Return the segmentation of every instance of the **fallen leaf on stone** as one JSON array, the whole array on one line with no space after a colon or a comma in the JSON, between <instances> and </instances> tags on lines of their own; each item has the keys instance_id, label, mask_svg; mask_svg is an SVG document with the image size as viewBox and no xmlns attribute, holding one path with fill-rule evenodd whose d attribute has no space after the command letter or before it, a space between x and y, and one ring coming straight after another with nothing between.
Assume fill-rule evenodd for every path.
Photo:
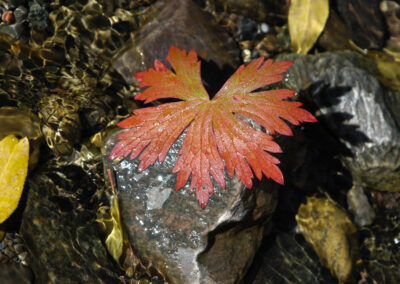
<instances>
[{"instance_id":1,"label":"fallen leaf on stone","mask_svg":"<svg viewBox=\"0 0 400 284\"><path fill-rule=\"evenodd\" d=\"M357 250L356 228L355 227L346 213L330 200L322 198L311 197L307 199L307 203L300 206L296 218L299 230L303 235L307 242L311 244L319 257L322 264L330 269L331 273L337 277L342 282L346 282L351 278L354 267L355 258Z\"/></svg>"},{"instance_id":2,"label":"fallen leaf on stone","mask_svg":"<svg viewBox=\"0 0 400 284\"><path fill-rule=\"evenodd\" d=\"M27 137L19 140L13 135L9 135L0 141L0 223L4 222L15 210L17 207L21 196L28 170L29 152L29 141Z\"/></svg>"},{"instance_id":3,"label":"fallen leaf on stone","mask_svg":"<svg viewBox=\"0 0 400 284\"><path fill-rule=\"evenodd\" d=\"M291 0L288 17L288 24L292 47L295 52L301 54L306 54L313 46L324 29L327 20L329 15L329 0Z\"/></svg>"},{"instance_id":4,"label":"fallen leaf on stone","mask_svg":"<svg viewBox=\"0 0 400 284\"><path fill-rule=\"evenodd\" d=\"M253 92L263 87L282 80L284 76L280 74L286 71L293 63L287 61L273 62L262 57L246 66L242 65L228 80L211 101L202 83L200 72L200 63L194 50L187 52L171 46L167 59L175 72L167 68L159 61L155 60L155 68L133 75L141 82L139 87L148 87L134 98L148 103L161 98L175 98L183 101L134 110L134 115L120 122L117 126L130 129L118 135L119 142L115 145L109 156L111 160L120 157L140 158L138 170L143 171L158 160L162 163L175 140L188 128L179 158L173 170L177 175L176 190L182 189L191 175L191 189L196 189L196 197L203 209L209 201L209 195L214 192L211 176L221 187L225 188L225 165L230 178L236 173L236 178L245 184L248 188L252 188L253 171L259 180L263 174L279 183L283 183L283 176L278 166L279 160L267 152L281 152L280 147L273 140L273 136L254 129L237 115L245 116L260 124L271 134L279 133L285 135L292 135L291 129L282 119L296 125L302 122L315 122L316 120L310 113L300 108L301 103L283 100L294 95L294 91L286 89Z\"/></svg>"}]
</instances>

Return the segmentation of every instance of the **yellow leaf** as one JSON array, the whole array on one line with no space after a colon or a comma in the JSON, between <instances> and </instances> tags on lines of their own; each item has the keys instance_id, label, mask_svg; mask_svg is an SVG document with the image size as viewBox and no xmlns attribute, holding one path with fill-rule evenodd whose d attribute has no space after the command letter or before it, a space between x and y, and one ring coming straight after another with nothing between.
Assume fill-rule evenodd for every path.
<instances>
[{"instance_id":1,"label":"yellow leaf","mask_svg":"<svg viewBox=\"0 0 400 284\"><path fill-rule=\"evenodd\" d=\"M292 49L297 53L306 54L311 49L324 29L327 20L329 15L329 0L292 0L289 8L288 21L289 31L291 38Z\"/></svg>"},{"instance_id":2,"label":"yellow leaf","mask_svg":"<svg viewBox=\"0 0 400 284\"><path fill-rule=\"evenodd\" d=\"M102 226L104 231L107 236L105 242L107 249L117 263L120 263L120 258L123 252L124 248L124 233L122 227L119 210L118 201L116 195L112 195L110 203L111 203L109 214L108 212L101 213L102 216L95 221L99 222Z\"/></svg>"},{"instance_id":3,"label":"yellow leaf","mask_svg":"<svg viewBox=\"0 0 400 284\"><path fill-rule=\"evenodd\" d=\"M378 76L378 78L382 84L391 88L395 90L400 90L400 63L395 61L388 61L379 59L375 59L375 62L379 71L381 75L382 76Z\"/></svg>"},{"instance_id":4,"label":"yellow leaf","mask_svg":"<svg viewBox=\"0 0 400 284\"><path fill-rule=\"evenodd\" d=\"M3 171L8 161L12 151L15 146L18 142L18 139L13 135L8 135L8 136L1 140L0 143L0 175Z\"/></svg>"},{"instance_id":5,"label":"yellow leaf","mask_svg":"<svg viewBox=\"0 0 400 284\"><path fill-rule=\"evenodd\" d=\"M375 50L369 50L365 51L359 47L351 40L350 43L357 51L366 56L372 59L375 63L378 72L375 70L372 71L373 75L385 86L398 91L400 90L400 53L392 52L388 49L384 48L384 52Z\"/></svg>"},{"instance_id":6,"label":"yellow leaf","mask_svg":"<svg viewBox=\"0 0 400 284\"><path fill-rule=\"evenodd\" d=\"M24 138L18 141L18 139L13 135L9 135L0 142L0 165L1 169L0 176L0 223L4 222L14 211L17 207L21 196L28 170L29 152L29 142L28 138Z\"/></svg>"},{"instance_id":7,"label":"yellow leaf","mask_svg":"<svg viewBox=\"0 0 400 284\"><path fill-rule=\"evenodd\" d=\"M302 204L299 208L296 217L298 228L305 238L307 242L311 244L319 257L323 265L329 268L332 273L339 279L341 283L348 281L352 277L358 247L356 235L357 230L346 213L337 205L328 199L313 197L309 197L306 204Z\"/></svg>"}]
</instances>

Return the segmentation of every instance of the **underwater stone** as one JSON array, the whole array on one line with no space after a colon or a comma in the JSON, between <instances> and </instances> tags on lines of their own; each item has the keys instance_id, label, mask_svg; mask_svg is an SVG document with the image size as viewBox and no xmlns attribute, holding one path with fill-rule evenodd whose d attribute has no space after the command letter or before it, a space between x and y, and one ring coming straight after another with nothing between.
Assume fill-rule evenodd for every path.
<instances>
[{"instance_id":1,"label":"underwater stone","mask_svg":"<svg viewBox=\"0 0 400 284\"><path fill-rule=\"evenodd\" d=\"M277 200L276 190L279 185L265 178L261 182L256 182L252 189L246 189L244 185L235 179L226 178L226 190L214 183L215 194L211 195L207 206L203 211L193 194L189 194L188 184L178 192L175 190L176 176L172 171L185 136L185 133L173 144L163 164L158 163L141 172L137 172L138 160L119 159L111 161L107 158L116 140L117 132L107 138L103 147L105 169L111 169L115 176L122 219L134 250L143 262L152 264L167 281L174 283L238 283L244 276L261 242L265 225L269 220L275 209Z\"/></svg>"},{"instance_id":2,"label":"underwater stone","mask_svg":"<svg viewBox=\"0 0 400 284\"><path fill-rule=\"evenodd\" d=\"M36 0L29 2L29 12L28 17L27 19L30 24L30 26L38 28L41 30L43 30L47 28L49 24L48 23L48 13L45 6L41 6Z\"/></svg>"},{"instance_id":3,"label":"underwater stone","mask_svg":"<svg viewBox=\"0 0 400 284\"><path fill-rule=\"evenodd\" d=\"M88 175L79 166L62 164L53 159L48 161L36 170L32 176L27 180L27 199L20 230L30 255L26 261L33 271L35 276L35 283L120 283L118 276L119 268L111 259L101 238L99 229L96 222L96 211L92 209L98 207L98 201L96 197L99 193Z\"/></svg>"},{"instance_id":4,"label":"underwater stone","mask_svg":"<svg viewBox=\"0 0 400 284\"><path fill-rule=\"evenodd\" d=\"M253 281L246 281L243 283L262 284L274 284L279 283L283 284L302 283L314 284L321 283L337 283L337 279L321 266L320 262L311 245L306 242L299 234L279 232L274 240L270 238L265 238L263 245L264 249L260 252L260 257L258 261L259 267L254 272L255 277Z\"/></svg>"},{"instance_id":5,"label":"underwater stone","mask_svg":"<svg viewBox=\"0 0 400 284\"><path fill-rule=\"evenodd\" d=\"M386 27L383 15L379 8L380 0L370 0L366 1L354 0L336 0L333 5L336 9L350 31L352 35L352 38L356 45L363 49L379 49L383 47L385 43L387 35L386 34Z\"/></svg>"},{"instance_id":6,"label":"underwater stone","mask_svg":"<svg viewBox=\"0 0 400 284\"><path fill-rule=\"evenodd\" d=\"M8 35L14 38L15 39L20 39L22 35L27 29L27 25L25 21L22 22L16 23L15 23L8 25L4 25L0 26L0 33L3 33Z\"/></svg>"},{"instance_id":7,"label":"underwater stone","mask_svg":"<svg viewBox=\"0 0 400 284\"><path fill-rule=\"evenodd\" d=\"M353 213L354 217L353 219L356 224L360 227L364 226L368 226L372 224L375 218L375 214L374 210L370 204L367 197L364 192L363 188L358 186L354 186L347 194L347 201L349 209Z\"/></svg>"},{"instance_id":8,"label":"underwater stone","mask_svg":"<svg viewBox=\"0 0 400 284\"><path fill-rule=\"evenodd\" d=\"M162 0L153 5L153 9L148 17L147 21L139 31L133 33L131 38L114 58L113 63L114 68L123 76L127 83L132 84L134 81L132 74L153 67L155 58L166 64L165 58L171 46L176 46L182 49L190 50L194 49L202 60L202 67L209 63L207 72L202 72L206 82L208 78L212 79L209 83L215 84L215 80L221 77L221 71L232 71L238 65L239 51L238 47L228 35L222 31L211 16L190 0Z\"/></svg>"}]
</instances>

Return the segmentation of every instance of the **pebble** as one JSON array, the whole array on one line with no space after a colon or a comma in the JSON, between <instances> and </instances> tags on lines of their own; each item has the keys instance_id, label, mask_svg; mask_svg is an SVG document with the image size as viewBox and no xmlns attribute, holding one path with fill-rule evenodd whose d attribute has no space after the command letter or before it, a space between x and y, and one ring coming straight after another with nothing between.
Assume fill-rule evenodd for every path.
<instances>
[{"instance_id":1,"label":"pebble","mask_svg":"<svg viewBox=\"0 0 400 284\"><path fill-rule=\"evenodd\" d=\"M360 227L367 226L372 224L375 218L375 214L374 210L370 204L366 195L363 188L359 186L354 186L347 194L347 200L348 206L353 215L354 222Z\"/></svg>"},{"instance_id":2,"label":"pebble","mask_svg":"<svg viewBox=\"0 0 400 284\"><path fill-rule=\"evenodd\" d=\"M5 11L2 15L1 17L2 21L8 24L11 24L15 22L15 19L13 11Z\"/></svg>"},{"instance_id":3,"label":"pebble","mask_svg":"<svg viewBox=\"0 0 400 284\"><path fill-rule=\"evenodd\" d=\"M16 253L19 254L24 253L22 252L26 251L25 247L21 244L15 244L14 247Z\"/></svg>"},{"instance_id":4,"label":"pebble","mask_svg":"<svg viewBox=\"0 0 400 284\"><path fill-rule=\"evenodd\" d=\"M9 257L10 258L14 257L15 254L14 251L13 251L9 248L8 247L3 250L3 254Z\"/></svg>"},{"instance_id":5,"label":"pebble","mask_svg":"<svg viewBox=\"0 0 400 284\"><path fill-rule=\"evenodd\" d=\"M10 260L9 259L6 255L0 255L0 263L6 263Z\"/></svg>"},{"instance_id":6,"label":"pebble","mask_svg":"<svg viewBox=\"0 0 400 284\"><path fill-rule=\"evenodd\" d=\"M28 265L25 260L28 256L28 252L26 249L22 239L18 234L14 233L6 233L5 237L0 243L0 263L4 263L13 262L20 263L24 265Z\"/></svg>"},{"instance_id":7,"label":"pebble","mask_svg":"<svg viewBox=\"0 0 400 284\"><path fill-rule=\"evenodd\" d=\"M26 251L22 252L22 253L18 255L18 259L22 261L24 261L28 255L28 253L29 252Z\"/></svg>"}]
</instances>

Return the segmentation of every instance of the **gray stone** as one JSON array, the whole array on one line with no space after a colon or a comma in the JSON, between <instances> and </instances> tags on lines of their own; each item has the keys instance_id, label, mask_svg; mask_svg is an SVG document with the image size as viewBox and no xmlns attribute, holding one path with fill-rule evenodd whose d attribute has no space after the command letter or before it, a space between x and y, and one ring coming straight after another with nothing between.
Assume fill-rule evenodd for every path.
<instances>
[{"instance_id":1,"label":"gray stone","mask_svg":"<svg viewBox=\"0 0 400 284\"><path fill-rule=\"evenodd\" d=\"M222 31L211 16L190 0L160 0L154 5L146 23L141 28L139 31L133 33L131 38L114 58L112 63L114 68L123 76L127 83L132 84L134 79L132 74L142 71L154 66L154 60L157 59L166 64L167 63L165 59L171 46L175 46L181 49L191 50L195 50L201 58L210 63L207 72L203 72L203 76L207 82L207 77L211 78L210 83L215 84L218 77L221 78L221 70L230 70L232 74L234 69L239 63L239 48L227 34ZM203 68L206 62L202 62ZM215 75L219 73L219 77Z\"/></svg>"},{"instance_id":2,"label":"gray stone","mask_svg":"<svg viewBox=\"0 0 400 284\"><path fill-rule=\"evenodd\" d=\"M366 196L362 187L358 186L354 186L347 194L347 200L348 206L350 210L353 214L353 219L356 224L360 227L364 226L368 226L372 224L375 218L375 213Z\"/></svg>"},{"instance_id":3,"label":"gray stone","mask_svg":"<svg viewBox=\"0 0 400 284\"><path fill-rule=\"evenodd\" d=\"M333 53L323 53L316 55L290 55L281 57L282 60L295 60L294 66L290 67L286 85L290 88L298 92L317 109L318 120L345 145L349 151L341 157L356 182L378 190L391 191L400 191L400 134L399 129L389 107L385 103L385 91L376 78L362 68L370 68L370 62L361 55L347 51Z\"/></svg>"},{"instance_id":4,"label":"gray stone","mask_svg":"<svg viewBox=\"0 0 400 284\"><path fill-rule=\"evenodd\" d=\"M175 191L176 175L171 172L178 157L178 152L185 136L185 133L173 144L163 164L158 163L141 172L137 172L138 161L120 158L113 161L108 160L108 154L116 142L115 133L105 141L104 169L111 169L115 176L122 219L126 227L129 238L134 250L142 262L150 264L168 281L174 283L237 283L242 279L250 265L262 238L264 226L269 220L276 206L276 194L277 184L264 178L261 184L256 181L252 189L247 189L235 179L226 179L226 190L222 189L214 183L215 194L211 196L207 207L203 210L188 189L188 184L178 192Z\"/></svg>"}]
</instances>

